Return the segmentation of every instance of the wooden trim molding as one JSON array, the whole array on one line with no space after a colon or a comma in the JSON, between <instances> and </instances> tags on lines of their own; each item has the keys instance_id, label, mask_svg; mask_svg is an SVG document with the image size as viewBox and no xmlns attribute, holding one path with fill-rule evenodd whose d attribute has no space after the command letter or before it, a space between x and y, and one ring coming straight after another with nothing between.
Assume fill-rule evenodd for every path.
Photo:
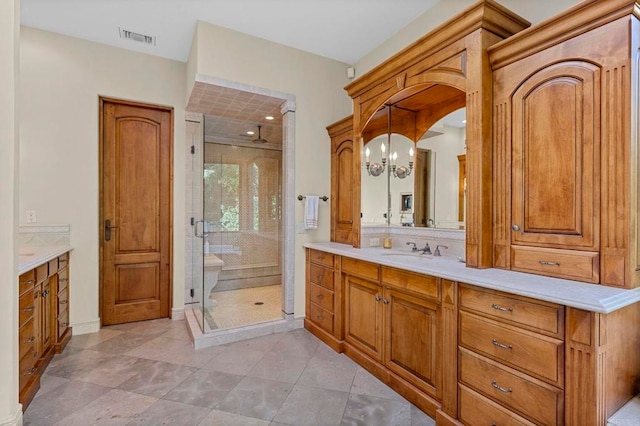
<instances>
[{"instance_id":1,"label":"wooden trim molding","mask_svg":"<svg viewBox=\"0 0 640 426\"><path fill-rule=\"evenodd\" d=\"M415 141L438 119L456 109L467 106L467 185L466 262L468 267L485 268L493 266L492 201L493 152L492 135L492 73L486 52L488 47L529 26L528 22L491 0L484 0L478 2L344 88L353 99L354 164L359 171L363 142L380 133L381 108L406 102L422 105L413 109L399 129L393 128L394 132L403 134ZM360 246L360 226L354 224L354 246ZM354 212L360 212L360 200L354 200ZM360 176L356 173L354 185L360 188ZM418 112L425 108L430 111L427 115ZM431 103L425 99L438 99ZM424 98L417 97L429 92Z\"/></svg>"}]
</instances>

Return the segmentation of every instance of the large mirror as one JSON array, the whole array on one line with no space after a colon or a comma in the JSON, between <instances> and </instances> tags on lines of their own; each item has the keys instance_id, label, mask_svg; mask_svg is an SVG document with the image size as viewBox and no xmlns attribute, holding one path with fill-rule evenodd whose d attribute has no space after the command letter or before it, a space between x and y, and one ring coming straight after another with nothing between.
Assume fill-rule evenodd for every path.
<instances>
[{"instance_id":1,"label":"large mirror","mask_svg":"<svg viewBox=\"0 0 640 426\"><path fill-rule=\"evenodd\" d=\"M416 110L416 106L428 104L429 100L418 100L426 93L418 93L401 101L414 109L403 107L400 102L385 104L367 126L363 135L363 150L361 184L361 226L399 226L465 229L466 205L466 122L464 100L459 98L461 92L449 90L449 94L454 97L449 106Z\"/></svg>"}]
</instances>

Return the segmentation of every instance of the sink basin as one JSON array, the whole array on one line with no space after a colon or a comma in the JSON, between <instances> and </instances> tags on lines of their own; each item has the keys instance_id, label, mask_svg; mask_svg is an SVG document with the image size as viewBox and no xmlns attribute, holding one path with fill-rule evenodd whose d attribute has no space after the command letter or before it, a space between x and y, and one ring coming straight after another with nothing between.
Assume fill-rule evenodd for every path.
<instances>
[{"instance_id":1,"label":"sink basin","mask_svg":"<svg viewBox=\"0 0 640 426\"><path fill-rule=\"evenodd\" d=\"M386 252L381 254L383 255L381 256L386 256L407 257L411 257L427 259L432 259L433 255L426 255L421 253L407 252Z\"/></svg>"}]
</instances>

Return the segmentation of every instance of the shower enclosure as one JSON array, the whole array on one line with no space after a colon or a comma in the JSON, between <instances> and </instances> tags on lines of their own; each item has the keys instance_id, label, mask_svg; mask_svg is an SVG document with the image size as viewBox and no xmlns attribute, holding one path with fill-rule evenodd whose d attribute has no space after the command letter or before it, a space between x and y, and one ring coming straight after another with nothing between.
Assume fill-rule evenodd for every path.
<instances>
[{"instance_id":1,"label":"shower enclosure","mask_svg":"<svg viewBox=\"0 0 640 426\"><path fill-rule=\"evenodd\" d=\"M193 139L202 143L194 143L192 169L192 209L194 213L193 228L196 238L192 238L192 281L193 295L191 305L203 333L282 319L282 251L282 147L263 140L255 142L242 138L232 139L215 137L218 120L205 116L202 137Z\"/></svg>"}]
</instances>

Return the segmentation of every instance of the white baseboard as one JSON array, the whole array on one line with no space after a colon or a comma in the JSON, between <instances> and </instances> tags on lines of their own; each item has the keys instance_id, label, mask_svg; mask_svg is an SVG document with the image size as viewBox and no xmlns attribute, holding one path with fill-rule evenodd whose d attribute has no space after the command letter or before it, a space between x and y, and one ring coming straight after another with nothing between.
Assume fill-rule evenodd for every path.
<instances>
[{"instance_id":1,"label":"white baseboard","mask_svg":"<svg viewBox=\"0 0 640 426\"><path fill-rule=\"evenodd\" d=\"M22 406L21 404L17 404L16 408L12 414L4 418L0 419L0 426L22 426L23 423Z\"/></svg>"},{"instance_id":2,"label":"white baseboard","mask_svg":"<svg viewBox=\"0 0 640 426\"><path fill-rule=\"evenodd\" d=\"M100 331L100 318L95 319L97 320L87 322L79 323L71 323L72 331L73 335L79 335L93 333Z\"/></svg>"},{"instance_id":3,"label":"white baseboard","mask_svg":"<svg viewBox=\"0 0 640 426\"><path fill-rule=\"evenodd\" d=\"M177 321L186 319L185 318L185 309L183 308L172 308L171 315L171 319Z\"/></svg>"}]
</instances>

